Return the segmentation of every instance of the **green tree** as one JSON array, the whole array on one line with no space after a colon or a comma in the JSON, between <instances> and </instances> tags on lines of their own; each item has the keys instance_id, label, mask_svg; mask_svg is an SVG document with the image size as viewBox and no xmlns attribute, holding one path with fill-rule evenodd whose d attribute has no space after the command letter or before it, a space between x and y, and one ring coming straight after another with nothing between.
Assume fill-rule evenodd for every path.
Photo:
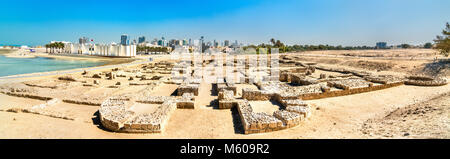
<instances>
[{"instance_id":1,"label":"green tree","mask_svg":"<svg viewBox=\"0 0 450 159\"><path fill-rule=\"evenodd\" d=\"M410 48L410 45L408 44L401 44L401 48L407 49L405 48Z\"/></svg>"},{"instance_id":2,"label":"green tree","mask_svg":"<svg viewBox=\"0 0 450 159\"><path fill-rule=\"evenodd\" d=\"M436 45L435 49L436 49L443 55L447 57L449 56L450 50L450 38L449 40L450 32L450 25L447 21L446 26L446 27L442 32L443 36L439 36L439 34L434 41L435 41Z\"/></svg>"},{"instance_id":3,"label":"green tree","mask_svg":"<svg viewBox=\"0 0 450 159\"><path fill-rule=\"evenodd\" d=\"M276 43L275 39L273 38L271 38L270 41L274 46Z\"/></svg>"},{"instance_id":4,"label":"green tree","mask_svg":"<svg viewBox=\"0 0 450 159\"><path fill-rule=\"evenodd\" d=\"M64 43L60 42L57 42L57 47L60 51L60 53L62 53L64 49L65 46Z\"/></svg>"},{"instance_id":5,"label":"green tree","mask_svg":"<svg viewBox=\"0 0 450 159\"><path fill-rule=\"evenodd\" d=\"M432 48L432 43L428 43L430 42L426 43L425 42L424 48L428 48L426 49Z\"/></svg>"},{"instance_id":6,"label":"green tree","mask_svg":"<svg viewBox=\"0 0 450 159\"><path fill-rule=\"evenodd\" d=\"M48 52L49 47L50 49L50 45L49 44L45 44L46 52L47 54Z\"/></svg>"}]
</instances>

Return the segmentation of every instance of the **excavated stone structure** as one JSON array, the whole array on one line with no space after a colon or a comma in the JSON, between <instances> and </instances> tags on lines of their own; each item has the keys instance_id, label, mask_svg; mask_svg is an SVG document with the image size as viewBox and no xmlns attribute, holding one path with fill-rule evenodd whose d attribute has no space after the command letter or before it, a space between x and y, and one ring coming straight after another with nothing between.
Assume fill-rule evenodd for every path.
<instances>
[{"instance_id":1,"label":"excavated stone structure","mask_svg":"<svg viewBox=\"0 0 450 159\"><path fill-rule=\"evenodd\" d=\"M432 77L421 75L413 75L405 78L407 79L405 82L405 84L409 85L422 86L442 86L447 84L448 83L444 78L438 77Z\"/></svg>"}]
</instances>

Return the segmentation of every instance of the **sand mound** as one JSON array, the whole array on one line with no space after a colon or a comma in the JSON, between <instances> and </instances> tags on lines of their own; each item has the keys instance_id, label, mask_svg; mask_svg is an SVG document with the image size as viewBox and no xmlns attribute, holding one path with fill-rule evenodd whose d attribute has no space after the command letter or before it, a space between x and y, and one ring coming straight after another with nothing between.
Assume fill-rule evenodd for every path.
<instances>
[{"instance_id":1,"label":"sand mound","mask_svg":"<svg viewBox=\"0 0 450 159\"><path fill-rule=\"evenodd\" d=\"M448 59L446 60L439 60L429 63L425 64L424 68L419 72L432 76L450 76L450 60Z\"/></svg>"},{"instance_id":2,"label":"sand mound","mask_svg":"<svg viewBox=\"0 0 450 159\"><path fill-rule=\"evenodd\" d=\"M372 138L411 138L450 138L450 121L449 117L450 111L450 93L446 93L427 101L410 105L393 111L381 119L371 119L364 122L361 132Z\"/></svg>"}]
</instances>

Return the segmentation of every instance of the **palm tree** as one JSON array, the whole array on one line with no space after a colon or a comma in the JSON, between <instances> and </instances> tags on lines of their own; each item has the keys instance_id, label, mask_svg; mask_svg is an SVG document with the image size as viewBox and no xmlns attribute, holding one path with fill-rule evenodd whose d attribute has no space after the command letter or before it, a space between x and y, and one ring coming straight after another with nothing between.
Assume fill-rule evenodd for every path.
<instances>
[{"instance_id":1,"label":"palm tree","mask_svg":"<svg viewBox=\"0 0 450 159\"><path fill-rule=\"evenodd\" d=\"M57 48L58 53L61 53L60 47L61 49L61 43L60 42L56 42L55 45L56 50Z\"/></svg>"},{"instance_id":2,"label":"palm tree","mask_svg":"<svg viewBox=\"0 0 450 159\"><path fill-rule=\"evenodd\" d=\"M50 53L54 53L54 43L50 43L52 44L49 44L50 48Z\"/></svg>"},{"instance_id":3,"label":"palm tree","mask_svg":"<svg viewBox=\"0 0 450 159\"><path fill-rule=\"evenodd\" d=\"M281 47L285 44L281 43L281 41L279 40L277 40L275 44L275 47Z\"/></svg>"},{"instance_id":4,"label":"palm tree","mask_svg":"<svg viewBox=\"0 0 450 159\"><path fill-rule=\"evenodd\" d=\"M271 38L270 41L274 46L276 43L274 38Z\"/></svg>"},{"instance_id":5,"label":"palm tree","mask_svg":"<svg viewBox=\"0 0 450 159\"><path fill-rule=\"evenodd\" d=\"M61 42L59 42L59 48L61 49L61 53L63 53L65 46L65 44Z\"/></svg>"},{"instance_id":6,"label":"palm tree","mask_svg":"<svg viewBox=\"0 0 450 159\"><path fill-rule=\"evenodd\" d=\"M45 44L46 52L47 54L48 52L48 48L51 46L49 44Z\"/></svg>"}]
</instances>

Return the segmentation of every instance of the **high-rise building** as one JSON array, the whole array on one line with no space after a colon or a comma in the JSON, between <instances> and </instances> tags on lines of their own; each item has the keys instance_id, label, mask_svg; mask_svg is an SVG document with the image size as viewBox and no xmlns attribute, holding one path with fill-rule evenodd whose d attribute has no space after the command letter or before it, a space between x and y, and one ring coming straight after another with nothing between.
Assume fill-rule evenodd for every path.
<instances>
[{"instance_id":1,"label":"high-rise building","mask_svg":"<svg viewBox=\"0 0 450 159\"><path fill-rule=\"evenodd\" d=\"M162 39L162 41L161 46L166 47L168 46L168 44L166 40L165 41L165 37L160 38Z\"/></svg>"},{"instance_id":2,"label":"high-rise building","mask_svg":"<svg viewBox=\"0 0 450 159\"><path fill-rule=\"evenodd\" d=\"M219 45L219 41L218 43L215 39L214 41L213 44L214 47L218 47Z\"/></svg>"},{"instance_id":3,"label":"high-rise building","mask_svg":"<svg viewBox=\"0 0 450 159\"><path fill-rule=\"evenodd\" d=\"M387 43L385 42L377 42L376 44L376 48L379 49L383 49L387 48Z\"/></svg>"},{"instance_id":4,"label":"high-rise building","mask_svg":"<svg viewBox=\"0 0 450 159\"><path fill-rule=\"evenodd\" d=\"M151 43L151 44L156 45L158 45L158 39L156 38L154 38Z\"/></svg>"},{"instance_id":5,"label":"high-rise building","mask_svg":"<svg viewBox=\"0 0 450 159\"><path fill-rule=\"evenodd\" d=\"M172 40L169 40L168 45L170 47L174 47L177 43L178 40L174 39L170 39Z\"/></svg>"},{"instance_id":6,"label":"high-rise building","mask_svg":"<svg viewBox=\"0 0 450 159\"><path fill-rule=\"evenodd\" d=\"M89 38L85 37L81 37L80 39L79 37L79 44L84 44L89 42Z\"/></svg>"},{"instance_id":7,"label":"high-rise building","mask_svg":"<svg viewBox=\"0 0 450 159\"><path fill-rule=\"evenodd\" d=\"M230 44L229 40L225 40L224 43L225 48L226 47L230 46Z\"/></svg>"},{"instance_id":8,"label":"high-rise building","mask_svg":"<svg viewBox=\"0 0 450 159\"><path fill-rule=\"evenodd\" d=\"M121 34L121 40L120 44L123 45L129 45L129 41L130 39L128 35L127 34L123 34L122 36Z\"/></svg>"},{"instance_id":9,"label":"high-rise building","mask_svg":"<svg viewBox=\"0 0 450 159\"><path fill-rule=\"evenodd\" d=\"M144 43L145 41L145 36L142 36L138 38L138 43Z\"/></svg>"},{"instance_id":10,"label":"high-rise building","mask_svg":"<svg viewBox=\"0 0 450 159\"><path fill-rule=\"evenodd\" d=\"M213 46L215 47L219 47L219 42L215 40L214 41Z\"/></svg>"},{"instance_id":11,"label":"high-rise building","mask_svg":"<svg viewBox=\"0 0 450 159\"><path fill-rule=\"evenodd\" d=\"M201 47L202 53L206 50L206 46L204 42L204 36L201 36L200 40L199 41Z\"/></svg>"}]
</instances>

